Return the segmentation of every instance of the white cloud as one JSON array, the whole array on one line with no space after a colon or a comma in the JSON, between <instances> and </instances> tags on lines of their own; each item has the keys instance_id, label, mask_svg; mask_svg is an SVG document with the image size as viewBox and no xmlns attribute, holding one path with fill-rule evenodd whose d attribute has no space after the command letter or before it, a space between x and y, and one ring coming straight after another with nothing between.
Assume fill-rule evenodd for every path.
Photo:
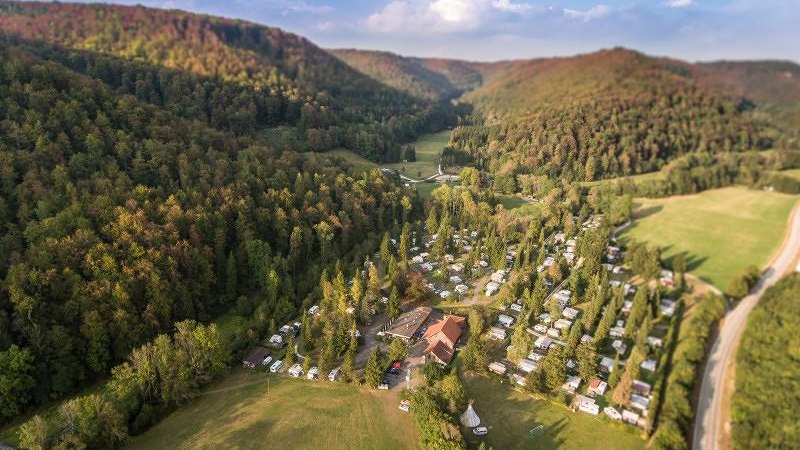
<instances>
[{"instance_id":1,"label":"white cloud","mask_svg":"<svg viewBox=\"0 0 800 450\"><path fill-rule=\"evenodd\" d=\"M366 20L366 24L369 30L376 32L409 32L442 33L475 30L494 20L499 20L506 16L520 15L533 9L531 5L510 0L392 0L380 10L370 15Z\"/></svg>"},{"instance_id":2,"label":"white cloud","mask_svg":"<svg viewBox=\"0 0 800 450\"><path fill-rule=\"evenodd\" d=\"M600 4L586 10L563 9L563 12L565 17L572 19L582 20L586 22L606 16L610 13L610 8L606 5Z\"/></svg>"},{"instance_id":3,"label":"white cloud","mask_svg":"<svg viewBox=\"0 0 800 450\"><path fill-rule=\"evenodd\" d=\"M667 6L671 8L682 8L687 7L693 4L693 0L670 0L667 2Z\"/></svg>"},{"instance_id":4,"label":"white cloud","mask_svg":"<svg viewBox=\"0 0 800 450\"><path fill-rule=\"evenodd\" d=\"M283 14L293 13L322 14L330 13L334 8L326 5L316 5L310 4L301 0L299 1L278 2L279 4L283 3L282 7L284 7Z\"/></svg>"}]
</instances>

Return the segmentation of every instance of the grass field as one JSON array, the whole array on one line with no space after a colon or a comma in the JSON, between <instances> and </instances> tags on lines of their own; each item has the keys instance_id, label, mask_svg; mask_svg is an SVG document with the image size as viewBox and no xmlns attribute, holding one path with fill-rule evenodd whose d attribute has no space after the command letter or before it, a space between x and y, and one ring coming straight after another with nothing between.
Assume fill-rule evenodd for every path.
<instances>
[{"instance_id":1,"label":"grass field","mask_svg":"<svg viewBox=\"0 0 800 450\"><path fill-rule=\"evenodd\" d=\"M203 396L184 406L145 433L132 439L126 449L208 449L225 448L248 449L323 449L327 450L364 449L412 449L417 447L417 436L411 417L399 410L395 392L372 391L341 383L322 381L312 382L243 371L237 371Z\"/></svg>"},{"instance_id":2,"label":"grass field","mask_svg":"<svg viewBox=\"0 0 800 450\"><path fill-rule=\"evenodd\" d=\"M505 209L515 215L528 215L537 214L540 209L540 204L529 201L519 196L507 195L497 195L496 197L500 204L502 204Z\"/></svg>"},{"instance_id":3,"label":"grass field","mask_svg":"<svg viewBox=\"0 0 800 450\"><path fill-rule=\"evenodd\" d=\"M800 169L787 169L789 170L784 170L779 173L798 179L800 179Z\"/></svg>"},{"instance_id":4,"label":"grass field","mask_svg":"<svg viewBox=\"0 0 800 450\"><path fill-rule=\"evenodd\" d=\"M342 148L331 150L325 153L331 156L339 157L352 164L358 167L369 168L378 167L378 164L363 157L353 152L353 151Z\"/></svg>"},{"instance_id":5,"label":"grass field","mask_svg":"<svg viewBox=\"0 0 800 450\"><path fill-rule=\"evenodd\" d=\"M732 278L750 265L764 266L782 243L789 214L797 200L797 196L746 189L739 186L707 191L697 195L672 197L664 199L637 199L636 219L633 225L620 236L624 239L633 238L659 246L662 250L662 257L668 259L681 252L685 252L688 270L721 289L725 289Z\"/></svg>"},{"instance_id":6,"label":"grass field","mask_svg":"<svg viewBox=\"0 0 800 450\"><path fill-rule=\"evenodd\" d=\"M447 144L452 131L446 130L434 134L430 134L422 136L416 141L411 144L415 146L416 152L416 162L386 164L386 167L397 170L404 175L414 179L426 178L438 173L438 168L439 156L441 152Z\"/></svg>"},{"instance_id":7,"label":"grass field","mask_svg":"<svg viewBox=\"0 0 800 450\"><path fill-rule=\"evenodd\" d=\"M626 178L629 179L635 183L643 181L661 179L663 178L663 173L659 172L651 172L647 173L625 177L620 177L609 179L599 180L588 182L581 182L580 184L585 187L590 187L594 186L609 183L613 183L622 180Z\"/></svg>"},{"instance_id":8,"label":"grass field","mask_svg":"<svg viewBox=\"0 0 800 450\"><path fill-rule=\"evenodd\" d=\"M468 431L464 435L474 448L482 439L495 449L580 450L603 448L612 448L616 450L641 450L645 448L645 443L634 430L585 413L574 413L565 408L511 389L507 380L502 385L497 379L480 376L470 376L465 379L465 386L468 397L475 401L474 406L483 426L488 426L489 432L485 438L478 438ZM544 433L537 437L531 437L528 432L539 424L544 426Z\"/></svg>"}]
</instances>

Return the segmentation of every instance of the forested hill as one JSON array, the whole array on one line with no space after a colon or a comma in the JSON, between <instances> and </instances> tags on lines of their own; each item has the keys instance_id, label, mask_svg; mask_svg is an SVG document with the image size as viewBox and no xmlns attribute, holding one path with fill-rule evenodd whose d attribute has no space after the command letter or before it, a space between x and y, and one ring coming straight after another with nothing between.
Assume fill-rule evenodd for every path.
<instances>
[{"instance_id":1,"label":"forested hill","mask_svg":"<svg viewBox=\"0 0 800 450\"><path fill-rule=\"evenodd\" d=\"M783 134L780 138L779 145L797 147L800 143L800 67L797 63L785 61L720 61L700 64L708 73L707 82L714 83L724 83L727 89L753 102L758 108L766 110L774 117L776 125L780 127Z\"/></svg>"},{"instance_id":2,"label":"forested hill","mask_svg":"<svg viewBox=\"0 0 800 450\"><path fill-rule=\"evenodd\" d=\"M330 51L355 69L373 78L416 97L434 100L456 97L466 91L478 87L482 81L482 77L475 64L463 61L443 59L431 59L407 57L387 52L350 49L335 49Z\"/></svg>"},{"instance_id":3,"label":"forested hill","mask_svg":"<svg viewBox=\"0 0 800 450\"><path fill-rule=\"evenodd\" d=\"M148 102L57 62L58 58L46 59L28 45L18 46L0 41L0 204L0 416L0 423L13 419L34 406L66 395L107 376L111 367L124 360L132 349L172 330L175 322L190 319L206 322L232 310L247 319L225 343L233 350L245 347L279 324L297 316L303 305L313 301L323 268L342 260L344 267L355 267L376 250L382 234L414 213L414 194L399 187L379 171L355 175L324 157L272 148L256 138L211 128L206 121L179 117L156 101ZM181 399L170 398L153 407L135 406L129 418L140 430ZM98 59L97 72L114 71L120 79L132 80L140 75L140 66L107 65Z\"/></svg>"},{"instance_id":4,"label":"forested hill","mask_svg":"<svg viewBox=\"0 0 800 450\"><path fill-rule=\"evenodd\" d=\"M454 119L448 110L386 86L358 72L302 37L278 29L246 22L181 12L138 7L28 2L0 2L0 34L57 45L72 51L58 50L61 62L82 73L101 79L120 92L133 94L140 100L166 107L175 113L235 132L268 136L277 147L319 151L344 146L374 160L399 160L399 143L411 140L419 134L444 127ZM39 44L36 52L53 52Z\"/></svg>"},{"instance_id":5,"label":"forested hill","mask_svg":"<svg viewBox=\"0 0 800 450\"><path fill-rule=\"evenodd\" d=\"M466 94L465 99L472 102L485 119L475 126L458 128L452 146L468 154L478 164L507 179L505 190L515 190L516 174L558 176L583 181L654 171L681 155L693 152L726 152L770 147L772 141L763 118L752 112L753 105L741 97L727 94L721 84L702 83L697 79L708 74L695 65L669 59L655 58L625 49L613 49L572 57L496 63L483 68L484 81L481 87Z\"/></svg>"}]
</instances>

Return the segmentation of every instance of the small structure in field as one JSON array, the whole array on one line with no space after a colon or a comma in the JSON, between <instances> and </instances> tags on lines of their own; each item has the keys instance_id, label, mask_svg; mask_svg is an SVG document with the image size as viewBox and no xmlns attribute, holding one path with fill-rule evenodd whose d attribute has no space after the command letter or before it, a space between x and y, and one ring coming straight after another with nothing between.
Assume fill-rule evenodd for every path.
<instances>
[{"instance_id":1,"label":"small structure in field","mask_svg":"<svg viewBox=\"0 0 800 450\"><path fill-rule=\"evenodd\" d=\"M470 400L467 410L461 415L460 420L463 426L468 428L472 428L476 427L480 425L480 419L473 407L473 402L474 401Z\"/></svg>"}]
</instances>

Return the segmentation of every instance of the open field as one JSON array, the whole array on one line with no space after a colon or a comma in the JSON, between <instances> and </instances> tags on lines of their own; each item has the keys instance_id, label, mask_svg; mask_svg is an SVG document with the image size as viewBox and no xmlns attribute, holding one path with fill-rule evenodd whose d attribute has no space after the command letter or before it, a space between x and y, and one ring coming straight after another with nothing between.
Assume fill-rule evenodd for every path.
<instances>
[{"instance_id":1,"label":"open field","mask_svg":"<svg viewBox=\"0 0 800 450\"><path fill-rule=\"evenodd\" d=\"M620 181L626 178L634 182L634 183L643 181L652 180L662 179L664 176L662 172L651 172L647 173L625 177L620 177L609 179L590 181L592 182L580 182L581 186L590 187L609 183L608 184Z\"/></svg>"},{"instance_id":2,"label":"open field","mask_svg":"<svg viewBox=\"0 0 800 450\"><path fill-rule=\"evenodd\" d=\"M800 169L787 169L789 170L784 170L779 173L798 179L800 179Z\"/></svg>"},{"instance_id":3,"label":"open field","mask_svg":"<svg viewBox=\"0 0 800 450\"><path fill-rule=\"evenodd\" d=\"M489 434L484 438L478 438L468 431L464 432L466 438L474 447L482 439L495 449L584 450L596 448L613 448L617 450L640 450L645 448L645 443L634 430L621 424L604 420L599 416L593 416L583 413L573 413L567 409L544 400L534 399L530 395L511 389L508 379L502 385L495 377L469 376L464 381L468 397L475 400L474 407L481 420L481 425L488 426ZM539 424L544 425L544 433L537 437L531 437L528 432Z\"/></svg>"},{"instance_id":4,"label":"open field","mask_svg":"<svg viewBox=\"0 0 800 450\"><path fill-rule=\"evenodd\" d=\"M782 243L789 214L797 200L797 196L747 189L739 186L706 191L697 195L672 197L664 199L636 199L635 224L620 235L624 239L634 238L661 247L662 257L668 259L681 252L685 252L688 271L724 290L732 278L750 265L764 266Z\"/></svg>"},{"instance_id":5,"label":"open field","mask_svg":"<svg viewBox=\"0 0 800 450\"><path fill-rule=\"evenodd\" d=\"M503 207L514 215L521 215L536 214L540 209L540 204L538 203L529 201L519 196L511 195L497 195L496 198Z\"/></svg>"},{"instance_id":6,"label":"open field","mask_svg":"<svg viewBox=\"0 0 800 450\"><path fill-rule=\"evenodd\" d=\"M347 449L414 449L417 444L417 436L411 417L397 409L399 402L395 392L371 391L342 383L314 382L239 370L199 398L182 407L145 433L132 439L126 448L131 450L160 448L187 449L233 448L240 449L310 448L330 450Z\"/></svg>"},{"instance_id":7,"label":"open field","mask_svg":"<svg viewBox=\"0 0 800 450\"><path fill-rule=\"evenodd\" d=\"M352 164L355 166L369 169L370 168L378 167L378 164L363 157L350 150L342 148L336 148L338 149L331 150L325 153L331 156L339 157Z\"/></svg>"},{"instance_id":8,"label":"open field","mask_svg":"<svg viewBox=\"0 0 800 450\"><path fill-rule=\"evenodd\" d=\"M386 167L397 170L404 175L414 179L426 178L438 173L438 168L439 156L441 152L447 144L451 134L450 129L433 134L423 135L416 141L410 144L415 146L416 152L416 161L387 164Z\"/></svg>"}]
</instances>

